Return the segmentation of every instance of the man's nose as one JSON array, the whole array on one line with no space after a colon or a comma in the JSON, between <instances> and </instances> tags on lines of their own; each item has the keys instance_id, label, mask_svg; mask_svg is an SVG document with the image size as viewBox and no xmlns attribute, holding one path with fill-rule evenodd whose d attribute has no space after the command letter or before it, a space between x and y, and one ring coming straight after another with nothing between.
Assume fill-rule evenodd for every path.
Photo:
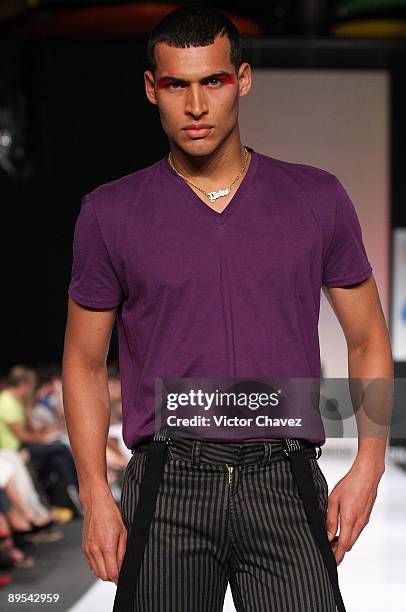
<instances>
[{"instance_id":1,"label":"man's nose","mask_svg":"<svg viewBox=\"0 0 406 612\"><path fill-rule=\"evenodd\" d=\"M207 104L206 97L199 84L194 84L190 86L187 97L185 111L197 117L201 116L205 112L207 112Z\"/></svg>"}]
</instances>

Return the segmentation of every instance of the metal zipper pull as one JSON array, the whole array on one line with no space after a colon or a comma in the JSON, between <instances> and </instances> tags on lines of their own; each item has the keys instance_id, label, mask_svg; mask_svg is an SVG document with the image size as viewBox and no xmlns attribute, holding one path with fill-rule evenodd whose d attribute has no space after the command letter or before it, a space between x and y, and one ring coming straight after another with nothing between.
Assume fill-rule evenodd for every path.
<instances>
[{"instance_id":1,"label":"metal zipper pull","mask_svg":"<svg viewBox=\"0 0 406 612\"><path fill-rule=\"evenodd\" d=\"M229 484L231 484L232 480L233 466L228 466L226 463L226 468L227 466L229 476L228 479Z\"/></svg>"}]
</instances>

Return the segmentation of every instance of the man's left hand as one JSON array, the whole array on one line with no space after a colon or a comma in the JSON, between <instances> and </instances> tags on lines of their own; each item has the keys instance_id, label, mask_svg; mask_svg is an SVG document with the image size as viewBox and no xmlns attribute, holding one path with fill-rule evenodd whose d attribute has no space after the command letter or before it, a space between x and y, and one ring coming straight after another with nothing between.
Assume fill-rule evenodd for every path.
<instances>
[{"instance_id":1,"label":"man's left hand","mask_svg":"<svg viewBox=\"0 0 406 612\"><path fill-rule=\"evenodd\" d=\"M369 521L370 515L377 496L377 491L380 480L384 472L384 467L378 466L370 459L366 460L356 459L350 470L335 486L329 495L327 517L326 523L329 541L333 541L332 547L338 566L343 560L345 553L351 549L363 529ZM337 537L338 517L340 524L340 531Z\"/></svg>"}]
</instances>

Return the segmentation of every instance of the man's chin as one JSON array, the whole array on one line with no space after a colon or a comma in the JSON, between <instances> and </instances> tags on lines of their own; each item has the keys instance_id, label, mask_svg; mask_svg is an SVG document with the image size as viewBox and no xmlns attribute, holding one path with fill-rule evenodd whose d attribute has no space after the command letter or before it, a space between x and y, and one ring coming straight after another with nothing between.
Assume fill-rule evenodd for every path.
<instances>
[{"instance_id":1,"label":"man's chin","mask_svg":"<svg viewBox=\"0 0 406 612\"><path fill-rule=\"evenodd\" d=\"M184 154L190 156L190 157L201 158L209 156L216 150L217 146L213 143L204 142L204 139L196 139L185 143L186 142L177 143L178 148L181 149Z\"/></svg>"}]
</instances>

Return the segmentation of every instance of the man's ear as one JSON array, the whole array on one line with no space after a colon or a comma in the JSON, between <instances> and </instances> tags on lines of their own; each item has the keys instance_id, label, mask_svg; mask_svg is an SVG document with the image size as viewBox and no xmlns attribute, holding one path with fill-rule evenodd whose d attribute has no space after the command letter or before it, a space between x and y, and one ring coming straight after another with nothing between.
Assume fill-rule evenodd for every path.
<instances>
[{"instance_id":1,"label":"man's ear","mask_svg":"<svg viewBox=\"0 0 406 612\"><path fill-rule=\"evenodd\" d=\"M147 98L152 104L157 105L157 101L155 91L155 85L154 76L152 72L153 71L147 70L144 72L144 76L145 90Z\"/></svg>"},{"instance_id":2,"label":"man's ear","mask_svg":"<svg viewBox=\"0 0 406 612\"><path fill-rule=\"evenodd\" d=\"M239 86L240 96L244 96L248 94L251 88L252 80L251 66L245 62L240 65L238 72L238 80Z\"/></svg>"}]
</instances>

